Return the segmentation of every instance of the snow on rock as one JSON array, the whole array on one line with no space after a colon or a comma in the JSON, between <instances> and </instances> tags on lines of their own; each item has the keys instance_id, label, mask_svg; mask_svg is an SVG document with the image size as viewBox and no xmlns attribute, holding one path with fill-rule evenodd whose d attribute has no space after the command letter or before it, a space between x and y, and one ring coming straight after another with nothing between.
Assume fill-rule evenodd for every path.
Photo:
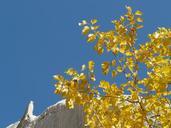
<instances>
[{"instance_id":1,"label":"snow on rock","mask_svg":"<svg viewBox=\"0 0 171 128\"><path fill-rule=\"evenodd\" d=\"M83 113L82 108L77 106L73 109L67 109L65 104L65 100L62 100L47 108L41 115L37 116L33 115L33 110L34 108L33 101L30 102L23 116L20 121L17 122L8 126L7 128L82 128L83 126Z\"/></svg>"}]
</instances>

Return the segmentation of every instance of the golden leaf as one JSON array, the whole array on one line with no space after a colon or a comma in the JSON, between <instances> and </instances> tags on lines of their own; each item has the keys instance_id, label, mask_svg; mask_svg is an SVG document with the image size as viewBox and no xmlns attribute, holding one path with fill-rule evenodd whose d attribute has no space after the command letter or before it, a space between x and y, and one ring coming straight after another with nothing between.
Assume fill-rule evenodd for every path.
<instances>
[{"instance_id":1,"label":"golden leaf","mask_svg":"<svg viewBox=\"0 0 171 128\"><path fill-rule=\"evenodd\" d=\"M136 25L136 29L140 29L143 28L143 25Z\"/></svg>"},{"instance_id":2,"label":"golden leaf","mask_svg":"<svg viewBox=\"0 0 171 128\"><path fill-rule=\"evenodd\" d=\"M95 75L92 73L90 75L90 80L92 81L96 81Z\"/></svg>"},{"instance_id":3,"label":"golden leaf","mask_svg":"<svg viewBox=\"0 0 171 128\"><path fill-rule=\"evenodd\" d=\"M131 74L129 73L124 75L126 76L126 78L132 77L131 76Z\"/></svg>"},{"instance_id":4,"label":"golden leaf","mask_svg":"<svg viewBox=\"0 0 171 128\"><path fill-rule=\"evenodd\" d=\"M116 65L116 60L112 60L111 65L114 66Z\"/></svg>"},{"instance_id":5,"label":"golden leaf","mask_svg":"<svg viewBox=\"0 0 171 128\"><path fill-rule=\"evenodd\" d=\"M62 81L64 79L63 76L59 75L55 75L53 76L55 80Z\"/></svg>"},{"instance_id":6,"label":"golden leaf","mask_svg":"<svg viewBox=\"0 0 171 128\"><path fill-rule=\"evenodd\" d=\"M114 69L112 72L112 77L114 77L118 74L117 73Z\"/></svg>"},{"instance_id":7,"label":"golden leaf","mask_svg":"<svg viewBox=\"0 0 171 128\"><path fill-rule=\"evenodd\" d=\"M79 26L83 26L87 24L87 21L86 20L82 20L82 22L78 23Z\"/></svg>"},{"instance_id":8,"label":"golden leaf","mask_svg":"<svg viewBox=\"0 0 171 128\"><path fill-rule=\"evenodd\" d=\"M85 25L87 24L87 21L86 20L82 20L82 24Z\"/></svg>"},{"instance_id":9,"label":"golden leaf","mask_svg":"<svg viewBox=\"0 0 171 128\"><path fill-rule=\"evenodd\" d=\"M95 34L89 34L88 37L87 42L93 42L96 38Z\"/></svg>"},{"instance_id":10,"label":"golden leaf","mask_svg":"<svg viewBox=\"0 0 171 128\"><path fill-rule=\"evenodd\" d=\"M109 82L105 81L106 80L101 80L100 83L99 87L102 88L106 89L110 87L110 86Z\"/></svg>"},{"instance_id":11,"label":"golden leaf","mask_svg":"<svg viewBox=\"0 0 171 128\"><path fill-rule=\"evenodd\" d=\"M89 61L88 64L88 68L90 72L94 72L94 65L95 65L94 61Z\"/></svg>"},{"instance_id":12,"label":"golden leaf","mask_svg":"<svg viewBox=\"0 0 171 128\"><path fill-rule=\"evenodd\" d=\"M136 30L144 27L137 22L144 22L140 17L143 14L139 10L133 13L131 7L127 6L128 12L118 20L112 21L114 23L115 27L107 31L94 31L99 28L93 25L98 21L92 20L89 25L84 19L80 24L83 28L83 34L88 34L87 42L97 41L94 48L100 55L105 50L113 52L118 62L118 64L115 60L102 63L101 67L105 75L110 71L110 65L112 69L111 74L114 78L118 75L124 74L127 78L131 77L131 79L123 80L121 75L117 85L111 84L107 81L101 80L99 86L92 86L95 80L94 67L94 61L88 61L88 72L77 74L74 69L70 68L67 72L72 78L65 79L63 76L55 75L54 79L58 81L55 84L55 93L60 95L65 98L67 107L73 108L74 104L79 105L83 108L84 112L86 127L95 128L112 128L123 127L130 128L135 127L139 128L152 127L162 127L166 127L170 128L171 124L170 117L171 117L170 104L170 100L171 92L170 88L171 80L171 58L170 60L171 29L160 28L154 33L149 35L150 40L146 43L139 46L135 44L137 39ZM85 65L82 66L82 71L85 71ZM115 79L108 79L115 83ZM142 70L144 70L143 72L148 75L142 75ZM88 33L92 30L92 34Z\"/></svg>"},{"instance_id":13,"label":"golden leaf","mask_svg":"<svg viewBox=\"0 0 171 128\"><path fill-rule=\"evenodd\" d=\"M139 22L143 22L143 19L139 17L137 17L136 21Z\"/></svg>"},{"instance_id":14,"label":"golden leaf","mask_svg":"<svg viewBox=\"0 0 171 128\"><path fill-rule=\"evenodd\" d=\"M140 16L142 15L142 12L138 10L135 12L135 15Z\"/></svg>"},{"instance_id":15,"label":"golden leaf","mask_svg":"<svg viewBox=\"0 0 171 128\"><path fill-rule=\"evenodd\" d=\"M106 61L107 62L103 62L101 65L102 70L103 74L106 74L104 75L108 74L110 66L110 63Z\"/></svg>"},{"instance_id":16,"label":"golden leaf","mask_svg":"<svg viewBox=\"0 0 171 128\"><path fill-rule=\"evenodd\" d=\"M126 6L126 8L128 11L128 13L132 13L132 8L130 6Z\"/></svg>"},{"instance_id":17,"label":"golden leaf","mask_svg":"<svg viewBox=\"0 0 171 128\"><path fill-rule=\"evenodd\" d=\"M77 73L77 71L72 68L69 68L65 73L68 75L73 76L71 75L76 75Z\"/></svg>"},{"instance_id":18,"label":"golden leaf","mask_svg":"<svg viewBox=\"0 0 171 128\"><path fill-rule=\"evenodd\" d=\"M94 50L97 51L97 52L100 56L104 51L103 47L99 47L97 44L94 46Z\"/></svg>"},{"instance_id":19,"label":"golden leaf","mask_svg":"<svg viewBox=\"0 0 171 128\"><path fill-rule=\"evenodd\" d=\"M73 109L74 107L74 101L70 99L68 100L67 98L66 102L66 106L70 109Z\"/></svg>"},{"instance_id":20,"label":"golden leaf","mask_svg":"<svg viewBox=\"0 0 171 128\"><path fill-rule=\"evenodd\" d=\"M98 26L91 26L91 30L95 30L94 31L98 29L100 27Z\"/></svg>"},{"instance_id":21,"label":"golden leaf","mask_svg":"<svg viewBox=\"0 0 171 128\"><path fill-rule=\"evenodd\" d=\"M121 73L123 70L121 66L118 66L117 69L117 71Z\"/></svg>"},{"instance_id":22,"label":"golden leaf","mask_svg":"<svg viewBox=\"0 0 171 128\"><path fill-rule=\"evenodd\" d=\"M92 26L93 25L97 23L97 19L92 19L91 22Z\"/></svg>"},{"instance_id":23,"label":"golden leaf","mask_svg":"<svg viewBox=\"0 0 171 128\"><path fill-rule=\"evenodd\" d=\"M84 35L88 34L88 33L90 30L89 26L84 26L84 28L82 30L82 34Z\"/></svg>"}]
</instances>

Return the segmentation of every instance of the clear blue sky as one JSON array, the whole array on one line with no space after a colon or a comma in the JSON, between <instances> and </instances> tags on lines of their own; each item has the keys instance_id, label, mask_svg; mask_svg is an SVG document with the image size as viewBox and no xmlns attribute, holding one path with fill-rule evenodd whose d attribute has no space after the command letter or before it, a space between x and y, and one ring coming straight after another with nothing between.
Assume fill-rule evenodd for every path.
<instances>
[{"instance_id":1,"label":"clear blue sky","mask_svg":"<svg viewBox=\"0 0 171 128\"><path fill-rule=\"evenodd\" d=\"M48 106L53 104L59 100L59 97L53 94L54 87L53 86L54 82L52 76L57 73L63 73L64 70L69 67L78 67L85 63L91 59L98 60L99 58L93 51L91 46L86 43L85 39L81 34L81 30L77 23L83 19L89 19L96 18L100 20L102 28L107 29L111 27L110 21L115 18L117 18L125 12L125 5L129 5L136 9L142 10L144 13L144 28L139 33L139 42L143 42L147 40L146 35L155 31L157 27L171 27L171 0L84 0L86 1L80 0L0 0L0 88L0 127L2 128L11 123L18 120L22 115L28 102L32 99L35 103L35 114L40 114Z\"/></svg>"}]
</instances>

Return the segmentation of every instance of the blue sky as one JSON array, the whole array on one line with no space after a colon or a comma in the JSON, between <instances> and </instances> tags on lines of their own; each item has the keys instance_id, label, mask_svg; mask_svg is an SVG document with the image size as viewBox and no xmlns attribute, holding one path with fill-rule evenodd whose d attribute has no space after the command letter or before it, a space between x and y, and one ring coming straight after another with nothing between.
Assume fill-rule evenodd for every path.
<instances>
[{"instance_id":1,"label":"blue sky","mask_svg":"<svg viewBox=\"0 0 171 128\"><path fill-rule=\"evenodd\" d=\"M157 27L171 27L171 7L170 9L171 1L169 0L91 0L14 0L0 0L0 87L1 85L0 94L0 128L4 127L13 122L21 118L26 106L31 99L35 102L35 114L40 114L47 107L53 104L59 100L58 96L54 95L53 78L53 74L62 73L68 68L73 67L77 68L91 59L97 61L100 59L95 53L90 45L86 44L85 38L81 34L81 30L77 24L83 19L91 19L95 18L99 19L103 30L106 30L112 28L111 20L117 18L125 12L125 5L132 6L134 10L142 10L144 13L143 17L145 21L144 24L144 29L140 30L138 42L143 42L147 40L147 34L155 31Z\"/></svg>"}]
</instances>

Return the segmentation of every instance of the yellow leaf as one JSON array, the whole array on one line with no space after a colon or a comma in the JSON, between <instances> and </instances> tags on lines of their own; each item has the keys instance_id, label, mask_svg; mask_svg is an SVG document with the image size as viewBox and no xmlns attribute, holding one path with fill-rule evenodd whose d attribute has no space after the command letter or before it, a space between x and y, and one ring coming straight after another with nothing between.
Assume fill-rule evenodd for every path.
<instances>
[{"instance_id":1,"label":"yellow leaf","mask_svg":"<svg viewBox=\"0 0 171 128\"><path fill-rule=\"evenodd\" d=\"M92 73L90 75L90 80L92 81L96 81L95 75Z\"/></svg>"},{"instance_id":2,"label":"yellow leaf","mask_svg":"<svg viewBox=\"0 0 171 128\"><path fill-rule=\"evenodd\" d=\"M87 21L86 20L82 20L82 24L85 25L87 24Z\"/></svg>"},{"instance_id":3,"label":"yellow leaf","mask_svg":"<svg viewBox=\"0 0 171 128\"><path fill-rule=\"evenodd\" d=\"M118 66L117 69L118 72L122 72L123 71L121 66Z\"/></svg>"},{"instance_id":4,"label":"yellow leaf","mask_svg":"<svg viewBox=\"0 0 171 128\"><path fill-rule=\"evenodd\" d=\"M125 54L127 56L132 56L134 54L132 52L128 51L126 51Z\"/></svg>"},{"instance_id":5,"label":"yellow leaf","mask_svg":"<svg viewBox=\"0 0 171 128\"><path fill-rule=\"evenodd\" d=\"M121 16L120 19L121 22L124 22L125 21L125 17Z\"/></svg>"},{"instance_id":6,"label":"yellow leaf","mask_svg":"<svg viewBox=\"0 0 171 128\"><path fill-rule=\"evenodd\" d=\"M110 86L109 82L105 81L106 80L101 80L100 83L99 87L102 88L106 89L110 87Z\"/></svg>"},{"instance_id":7,"label":"yellow leaf","mask_svg":"<svg viewBox=\"0 0 171 128\"><path fill-rule=\"evenodd\" d=\"M87 42L93 42L96 38L97 37L93 34L89 34L88 37Z\"/></svg>"},{"instance_id":8,"label":"yellow leaf","mask_svg":"<svg viewBox=\"0 0 171 128\"><path fill-rule=\"evenodd\" d=\"M92 26L93 25L97 23L97 19L92 19L91 22Z\"/></svg>"},{"instance_id":9,"label":"yellow leaf","mask_svg":"<svg viewBox=\"0 0 171 128\"><path fill-rule=\"evenodd\" d=\"M88 33L90 30L89 26L84 26L84 28L82 30L82 34L84 35L88 34Z\"/></svg>"},{"instance_id":10,"label":"yellow leaf","mask_svg":"<svg viewBox=\"0 0 171 128\"><path fill-rule=\"evenodd\" d=\"M125 45L121 45L119 50L121 53L125 53L126 47Z\"/></svg>"},{"instance_id":11,"label":"yellow leaf","mask_svg":"<svg viewBox=\"0 0 171 128\"><path fill-rule=\"evenodd\" d=\"M130 6L126 6L126 8L128 11L128 13L131 13L132 12L132 8Z\"/></svg>"},{"instance_id":12,"label":"yellow leaf","mask_svg":"<svg viewBox=\"0 0 171 128\"><path fill-rule=\"evenodd\" d=\"M69 109L73 109L74 108L74 104L73 100L69 99L70 100L66 100L66 105Z\"/></svg>"},{"instance_id":13,"label":"yellow leaf","mask_svg":"<svg viewBox=\"0 0 171 128\"><path fill-rule=\"evenodd\" d=\"M59 75L55 75L53 76L55 80L62 81L64 79L63 76Z\"/></svg>"},{"instance_id":14,"label":"yellow leaf","mask_svg":"<svg viewBox=\"0 0 171 128\"><path fill-rule=\"evenodd\" d=\"M142 12L138 10L135 12L135 15L140 16L142 15Z\"/></svg>"},{"instance_id":15,"label":"yellow leaf","mask_svg":"<svg viewBox=\"0 0 171 128\"><path fill-rule=\"evenodd\" d=\"M80 26L83 26L87 24L87 21L86 20L82 20L82 22L77 24Z\"/></svg>"},{"instance_id":16,"label":"yellow leaf","mask_svg":"<svg viewBox=\"0 0 171 128\"><path fill-rule=\"evenodd\" d=\"M136 25L136 29L140 29L143 28L143 25Z\"/></svg>"},{"instance_id":17,"label":"yellow leaf","mask_svg":"<svg viewBox=\"0 0 171 128\"><path fill-rule=\"evenodd\" d=\"M132 100L137 100L138 98L138 96L136 92L132 92Z\"/></svg>"},{"instance_id":18,"label":"yellow leaf","mask_svg":"<svg viewBox=\"0 0 171 128\"><path fill-rule=\"evenodd\" d=\"M143 19L139 17L135 20L137 20L137 22L143 22Z\"/></svg>"},{"instance_id":19,"label":"yellow leaf","mask_svg":"<svg viewBox=\"0 0 171 128\"><path fill-rule=\"evenodd\" d=\"M98 45L96 45L95 44L94 49L100 56L104 51L103 47L99 47Z\"/></svg>"},{"instance_id":20,"label":"yellow leaf","mask_svg":"<svg viewBox=\"0 0 171 128\"><path fill-rule=\"evenodd\" d=\"M126 78L132 77L131 76L131 74L129 73L124 75L126 76Z\"/></svg>"},{"instance_id":21,"label":"yellow leaf","mask_svg":"<svg viewBox=\"0 0 171 128\"><path fill-rule=\"evenodd\" d=\"M94 31L98 29L100 27L98 26L91 26L91 30L95 30Z\"/></svg>"},{"instance_id":22,"label":"yellow leaf","mask_svg":"<svg viewBox=\"0 0 171 128\"><path fill-rule=\"evenodd\" d=\"M112 66L114 66L116 65L116 60L112 60L112 64L111 62Z\"/></svg>"},{"instance_id":23,"label":"yellow leaf","mask_svg":"<svg viewBox=\"0 0 171 128\"><path fill-rule=\"evenodd\" d=\"M89 61L88 64L88 68L90 72L93 72L94 70L94 65L95 65L94 61Z\"/></svg>"},{"instance_id":24,"label":"yellow leaf","mask_svg":"<svg viewBox=\"0 0 171 128\"><path fill-rule=\"evenodd\" d=\"M71 75L76 75L77 73L77 71L72 68L69 68L65 73L68 75L73 76Z\"/></svg>"},{"instance_id":25,"label":"yellow leaf","mask_svg":"<svg viewBox=\"0 0 171 128\"><path fill-rule=\"evenodd\" d=\"M112 77L114 77L118 74L117 73L114 69L112 72Z\"/></svg>"},{"instance_id":26,"label":"yellow leaf","mask_svg":"<svg viewBox=\"0 0 171 128\"><path fill-rule=\"evenodd\" d=\"M82 73L79 75L79 79L83 81L86 81L86 75L83 73Z\"/></svg>"},{"instance_id":27,"label":"yellow leaf","mask_svg":"<svg viewBox=\"0 0 171 128\"><path fill-rule=\"evenodd\" d=\"M108 74L110 66L110 63L108 62L103 62L101 65L102 70L103 74L106 74L104 75Z\"/></svg>"}]
</instances>

